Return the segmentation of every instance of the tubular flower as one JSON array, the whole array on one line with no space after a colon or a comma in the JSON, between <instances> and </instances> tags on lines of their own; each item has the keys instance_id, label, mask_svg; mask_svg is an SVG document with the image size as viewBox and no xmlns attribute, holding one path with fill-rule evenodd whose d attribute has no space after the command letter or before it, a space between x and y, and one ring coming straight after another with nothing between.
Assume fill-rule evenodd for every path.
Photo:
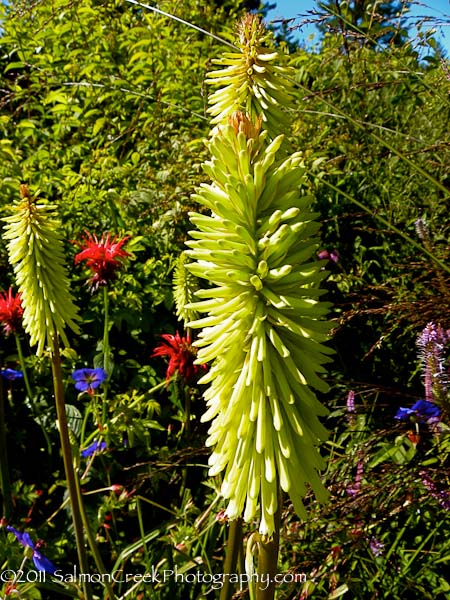
<instances>
[{"instance_id":1,"label":"tubular flower","mask_svg":"<svg viewBox=\"0 0 450 600\"><path fill-rule=\"evenodd\" d=\"M104 235L99 240L96 235L86 232L84 243L77 244L84 249L75 256L75 264L85 260L87 267L94 273L89 280L92 286L94 292L98 287L106 285L115 278L117 269L121 266L123 260L131 255L122 248L129 238L125 237L118 240L115 236L111 241L110 234Z\"/></svg>"},{"instance_id":2,"label":"tubular flower","mask_svg":"<svg viewBox=\"0 0 450 600\"><path fill-rule=\"evenodd\" d=\"M8 243L9 262L13 266L23 309L23 326L30 339L30 345L38 344L37 355L41 355L46 344L51 346L51 339L59 335L65 345L69 345L64 328L67 326L76 333L80 332L76 323L79 318L77 309L70 294L68 277L66 272L63 245L60 235L61 225L56 216L56 206L32 199L26 186L21 186L21 200L15 207L15 214L4 219L6 224L4 236Z\"/></svg>"},{"instance_id":3,"label":"tubular flower","mask_svg":"<svg viewBox=\"0 0 450 600\"><path fill-rule=\"evenodd\" d=\"M0 321L3 325L3 331L6 336L16 332L19 328L21 324L23 312L23 307L22 309L20 294L13 296L12 289L10 286L8 292L0 293Z\"/></svg>"},{"instance_id":4,"label":"tubular flower","mask_svg":"<svg viewBox=\"0 0 450 600\"><path fill-rule=\"evenodd\" d=\"M6 526L7 531L13 533L20 544L26 548L30 548L32 552L31 557L37 570L48 573L52 575L56 572L57 568L53 563L40 552L40 548L44 544L39 540L35 545L27 532L20 532L12 526Z\"/></svg>"},{"instance_id":5,"label":"tubular flower","mask_svg":"<svg viewBox=\"0 0 450 600\"><path fill-rule=\"evenodd\" d=\"M282 108L291 104L291 90L293 85L287 76L292 76L292 69L279 65L281 57L270 41L270 33L266 31L259 17L254 14L246 14L238 26L239 42L238 40L239 53L226 53L219 59L213 61L222 67L221 70L208 73L209 83L221 87L209 97L210 107L208 111L213 117L212 124L224 124L235 111L246 112L253 123L262 118L262 128L270 131L271 137L283 132L289 126L286 115Z\"/></svg>"},{"instance_id":6,"label":"tubular flower","mask_svg":"<svg viewBox=\"0 0 450 600\"><path fill-rule=\"evenodd\" d=\"M182 337L177 331L175 335L165 334L161 336L165 341L155 348L152 357L159 356L169 356L169 361L166 376L168 382L174 373L178 374L187 382L191 381L204 367L194 363L197 354L196 349L192 347L190 336Z\"/></svg>"},{"instance_id":7,"label":"tubular flower","mask_svg":"<svg viewBox=\"0 0 450 600\"><path fill-rule=\"evenodd\" d=\"M318 417L329 413L318 401L312 388L325 392L329 387L320 377L332 351L322 344L328 337L330 326L323 318L330 306L318 300L322 292L318 286L327 275L315 258L319 245L316 235L319 227L311 210L313 198L298 191L305 171L298 152L283 160L278 155L284 136L277 136L267 147L264 142L269 133L238 125L250 119L239 112L227 126L221 126L208 143L212 158L204 167L213 183L202 185L194 198L203 207L210 209L211 214L190 213L191 222L198 228L191 235L186 253L194 261L188 267L194 275L211 283L213 287L197 291L198 302L188 306L208 315L186 325L202 329L194 346L199 347L196 363L213 363L209 371L199 382L210 385L204 394L208 408L201 420L212 420L207 445L214 447L209 463L211 476L224 472L222 493L229 501L226 513L230 519L237 519L243 511L246 522L254 518L259 503L261 507L260 533L270 535L274 532L274 517L278 503L278 483L289 494L297 513L306 516L302 500L309 482L318 499L325 502L328 496L317 472L325 465L315 446L328 436Z\"/></svg>"}]
</instances>

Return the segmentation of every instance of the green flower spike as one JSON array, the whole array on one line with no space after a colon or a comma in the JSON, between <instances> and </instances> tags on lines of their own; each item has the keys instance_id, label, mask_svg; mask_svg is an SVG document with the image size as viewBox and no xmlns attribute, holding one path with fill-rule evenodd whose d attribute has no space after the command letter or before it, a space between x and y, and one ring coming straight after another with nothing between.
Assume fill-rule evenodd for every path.
<instances>
[{"instance_id":1,"label":"green flower spike","mask_svg":"<svg viewBox=\"0 0 450 600\"><path fill-rule=\"evenodd\" d=\"M278 485L289 494L298 515L306 517L303 501L309 483L319 501L326 502L328 495L317 472L325 465L317 450L317 444L327 438L327 432L318 419L327 413L312 390L328 391L328 386L320 377L332 351L322 344L328 337L330 326L323 318L330 305L319 301L319 285L326 276L322 262L314 259L319 245L316 236L319 226L310 208L313 198L298 191L304 174L301 155L296 153L282 160L278 157L283 135L266 145L267 132L259 133L259 122L254 123L243 113L234 113L228 125L219 127L208 144L213 159L204 166L213 183L202 185L194 199L211 211L210 215L191 213L191 221L197 228L191 235L186 254L195 261L187 266L193 274L212 283L213 288L200 290L195 294L203 300L187 306L208 315L187 325L202 329L196 342L199 364L212 363L209 371L199 382L210 385L204 393L208 409L202 420L212 420L207 445L215 447L209 461L211 477L223 472L222 494L228 499L227 516L233 520L242 515L247 523L255 517L259 504L261 508L260 533L271 536L275 528L274 518L278 505Z\"/></svg>"},{"instance_id":2,"label":"green flower spike","mask_svg":"<svg viewBox=\"0 0 450 600\"><path fill-rule=\"evenodd\" d=\"M226 124L228 117L236 111L246 112L251 120L262 117L263 129L268 129L273 137L289 128L290 123L283 108L291 104L291 91L294 84L285 76L292 75L292 69L279 64L282 57L274 48L270 40L271 33L266 31L259 17L253 14L247 14L241 21L238 27L239 40L238 44L240 52L224 53L220 59L213 60L223 69L208 73L209 83L221 87L209 96L210 107L208 111L213 117L212 124Z\"/></svg>"},{"instance_id":3,"label":"green flower spike","mask_svg":"<svg viewBox=\"0 0 450 600\"><path fill-rule=\"evenodd\" d=\"M38 203L36 199L32 198L27 186L21 186L21 200L15 207L15 214L3 219L7 224L4 235L8 242L9 263L13 266L24 310L23 317L24 329L30 337L30 345L37 345L37 355L41 355L46 346L52 346L51 340L59 334L65 345L69 345L64 327L69 326L75 333L80 332L75 322L79 318L69 288L69 282L66 272L63 245L59 232L61 227L55 213L57 207L46 203Z\"/></svg>"},{"instance_id":4,"label":"green flower spike","mask_svg":"<svg viewBox=\"0 0 450 600\"><path fill-rule=\"evenodd\" d=\"M187 270L186 259L186 255L183 251L178 258L174 271L173 284L173 290L177 317L185 323L198 318L198 313L191 309L186 308L187 304L192 303L195 299L194 294L198 287L198 280Z\"/></svg>"}]
</instances>

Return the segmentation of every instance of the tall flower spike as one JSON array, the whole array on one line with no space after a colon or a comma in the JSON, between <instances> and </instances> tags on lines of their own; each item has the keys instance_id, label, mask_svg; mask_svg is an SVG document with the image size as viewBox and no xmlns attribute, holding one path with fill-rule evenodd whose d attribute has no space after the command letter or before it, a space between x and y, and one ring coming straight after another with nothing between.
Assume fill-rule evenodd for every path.
<instances>
[{"instance_id":1,"label":"tall flower spike","mask_svg":"<svg viewBox=\"0 0 450 600\"><path fill-rule=\"evenodd\" d=\"M288 107L291 102L291 92L293 85L288 76L292 76L292 70L279 64L282 57L274 48L270 38L271 34L265 30L260 18L254 14L246 14L238 26L239 39L238 44L239 52L224 53L222 57L214 61L222 69L208 73L209 84L222 86L208 98L210 105L208 112L213 116L212 124L226 124L228 117L236 111L246 112L253 123L262 118L262 128L269 130L271 138L283 132L290 126L284 107Z\"/></svg>"},{"instance_id":2,"label":"tall flower spike","mask_svg":"<svg viewBox=\"0 0 450 600\"><path fill-rule=\"evenodd\" d=\"M195 299L194 294L198 287L197 279L186 269L186 255L183 251L179 257L176 264L174 273L173 282L174 297L177 317L185 323L195 319L199 316L194 310L186 308L187 304L192 303Z\"/></svg>"},{"instance_id":3,"label":"tall flower spike","mask_svg":"<svg viewBox=\"0 0 450 600\"><path fill-rule=\"evenodd\" d=\"M66 272L63 245L60 235L61 226L56 214L56 206L32 198L26 186L21 186L21 200L16 204L13 215L3 219L6 223L4 238L8 240L9 261L14 270L23 308L23 326L30 339L31 346L37 344L37 354L41 355L46 345L51 345L51 338L58 334L67 346L68 341L65 331L66 325L77 334L79 330L76 322L79 318L69 288L69 280Z\"/></svg>"},{"instance_id":4,"label":"tall flower spike","mask_svg":"<svg viewBox=\"0 0 450 600\"><path fill-rule=\"evenodd\" d=\"M215 447L209 461L211 476L224 472L222 494L229 499L226 516L236 520L243 511L246 522L255 518L258 502L261 507L260 533L271 535L275 526L274 517L278 504L278 483L289 494L297 513L306 516L302 501L308 482L319 500L326 501L328 496L317 472L325 466L315 446L328 436L318 417L328 412L318 401L311 388L327 392L328 386L320 377L332 351L320 343L327 339L330 325L322 320L329 306L317 300L322 292L318 286L326 276L322 261L314 260L319 246L316 236L319 227L310 208L313 198L298 191L305 171L298 152L281 161L278 154L284 136L277 136L267 147L254 138L255 130L247 116L239 114L226 126L221 126L210 142L211 161L203 166L213 182L201 186L194 199L211 211L210 215L190 213L191 221L197 228L188 244L187 256L196 261L188 266L193 274L210 282L214 287L196 292L201 301L188 306L208 315L187 325L202 329L194 345L199 347L197 364L212 362L211 370L199 382L210 385L204 394L208 407L202 421L213 420L206 445Z\"/></svg>"}]
</instances>

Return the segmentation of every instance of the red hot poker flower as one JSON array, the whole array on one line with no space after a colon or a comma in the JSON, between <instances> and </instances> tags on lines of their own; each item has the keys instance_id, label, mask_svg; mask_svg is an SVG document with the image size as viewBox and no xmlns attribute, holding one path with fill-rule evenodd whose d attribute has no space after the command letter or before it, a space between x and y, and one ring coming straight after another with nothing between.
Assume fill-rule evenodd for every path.
<instances>
[{"instance_id":1,"label":"red hot poker flower","mask_svg":"<svg viewBox=\"0 0 450 600\"><path fill-rule=\"evenodd\" d=\"M161 336L165 341L155 348L152 357L159 356L169 356L169 361L166 376L168 382L173 374L177 373L187 381L192 380L201 370L205 369L205 365L195 365L196 351L192 346L190 336L182 337L177 331L175 335L165 334Z\"/></svg>"},{"instance_id":2,"label":"red hot poker flower","mask_svg":"<svg viewBox=\"0 0 450 600\"><path fill-rule=\"evenodd\" d=\"M83 249L75 257L75 264L85 260L88 267L94 273L90 280L94 292L98 287L106 285L115 278L115 272L121 265L121 261L131 255L122 248L129 238L125 237L121 239L115 237L111 239L109 234L103 234L99 240L96 235L86 232L84 240L84 243L76 243Z\"/></svg>"},{"instance_id":3,"label":"red hot poker flower","mask_svg":"<svg viewBox=\"0 0 450 600\"><path fill-rule=\"evenodd\" d=\"M3 330L5 335L9 335L17 331L21 323L23 313L23 309L21 305L21 300L20 293L14 296L12 292L12 288L10 287L8 292L0 293L0 321L3 325Z\"/></svg>"}]
</instances>

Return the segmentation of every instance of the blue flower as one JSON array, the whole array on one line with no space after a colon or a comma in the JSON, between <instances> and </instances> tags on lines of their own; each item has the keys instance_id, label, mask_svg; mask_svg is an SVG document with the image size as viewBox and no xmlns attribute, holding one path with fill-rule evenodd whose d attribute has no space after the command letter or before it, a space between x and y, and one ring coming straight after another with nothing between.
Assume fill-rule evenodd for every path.
<instances>
[{"instance_id":1,"label":"blue flower","mask_svg":"<svg viewBox=\"0 0 450 600\"><path fill-rule=\"evenodd\" d=\"M6 380L9 381L13 381L19 379L23 379L23 373L20 371L8 368L7 368L0 370L1 377Z\"/></svg>"},{"instance_id":2,"label":"blue flower","mask_svg":"<svg viewBox=\"0 0 450 600\"><path fill-rule=\"evenodd\" d=\"M94 453L99 452L106 449L107 447L106 442L104 441L94 441L90 446L81 452L81 455L86 458L92 456Z\"/></svg>"},{"instance_id":3,"label":"blue flower","mask_svg":"<svg viewBox=\"0 0 450 600\"><path fill-rule=\"evenodd\" d=\"M429 401L421 399L416 402L411 408L406 408L400 407L395 417L396 419L403 420L407 420L411 417L424 421L431 419L437 419L440 414L440 408L433 403Z\"/></svg>"},{"instance_id":4,"label":"blue flower","mask_svg":"<svg viewBox=\"0 0 450 600\"><path fill-rule=\"evenodd\" d=\"M75 388L82 392L86 392L92 396L94 392L94 389L99 387L107 378L107 374L105 370L101 368L89 369L91 368L86 368L82 369L76 370L72 373L72 378L75 382Z\"/></svg>"},{"instance_id":5,"label":"blue flower","mask_svg":"<svg viewBox=\"0 0 450 600\"><path fill-rule=\"evenodd\" d=\"M40 552L40 547L43 543L38 541L35 546L28 532L21 532L10 526L6 526L7 531L13 533L21 545L32 550L32 559L34 564L38 571L42 571L53 575L57 569L53 563Z\"/></svg>"}]
</instances>

